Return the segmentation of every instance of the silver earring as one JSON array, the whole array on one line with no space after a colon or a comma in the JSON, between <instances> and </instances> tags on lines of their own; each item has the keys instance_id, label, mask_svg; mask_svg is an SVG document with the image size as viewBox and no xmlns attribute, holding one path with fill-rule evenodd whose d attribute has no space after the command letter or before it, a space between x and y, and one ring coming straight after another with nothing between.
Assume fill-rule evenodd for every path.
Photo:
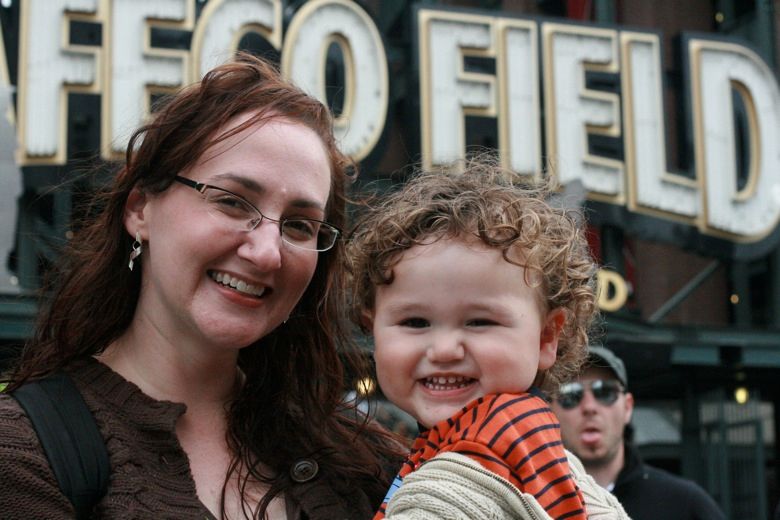
<instances>
[{"instance_id":1,"label":"silver earring","mask_svg":"<svg viewBox=\"0 0 780 520\"><path fill-rule=\"evenodd\" d=\"M128 267L132 272L134 265L134 260L140 256L142 252L142 243L140 233L136 232L135 236L135 240L132 245L132 250L130 255Z\"/></svg>"}]
</instances>

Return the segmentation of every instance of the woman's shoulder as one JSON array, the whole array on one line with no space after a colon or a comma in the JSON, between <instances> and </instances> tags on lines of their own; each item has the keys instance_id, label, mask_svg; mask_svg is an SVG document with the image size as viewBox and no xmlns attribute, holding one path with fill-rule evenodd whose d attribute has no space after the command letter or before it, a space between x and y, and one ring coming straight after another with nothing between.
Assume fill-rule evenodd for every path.
<instances>
[{"instance_id":1,"label":"woman's shoulder","mask_svg":"<svg viewBox=\"0 0 780 520\"><path fill-rule=\"evenodd\" d=\"M150 427L173 431L176 422L186 409L183 404L156 400L143 393L140 388L98 360L90 357L72 362L65 370L70 376L99 423L113 424L118 420L123 427L145 428Z\"/></svg>"},{"instance_id":2,"label":"woman's shoulder","mask_svg":"<svg viewBox=\"0 0 780 520\"><path fill-rule=\"evenodd\" d=\"M0 395L0 424L2 428L2 434L0 434L0 443L4 444L16 438L26 439L28 445L30 440L30 436L33 432L32 424L27 417L18 401L10 393L2 392Z\"/></svg>"},{"instance_id":3,"label":"woman's shoulder","mask_svg":"<svg viewBox=\"0 0 780 520\"><path fill-rule=\"evenodd\" d=\"M0 448L13 447L21 449L26 449L33 448L37 445L35 433L31 423L27 417L19 402L10 394L4 392L0 394L0 426L2 433L0 436Z\"/></svg>"},{"instance_id":4,"label":"woman's shoulder","mask_svg":"<svg viewBox=\"0 0 780 520\"><path fill-rule=\"evenodd\" d=\"M0 447L0 475L3 475L4 482L9 473L31 472L52 484L56 485L49 463L42 446L37 432L25 409L34 406L37 411L46 410L46 406L40 407L42 399L34 394L28 393L24 406L12 393L2 392L0 396Z\"/></svg>"},{"instance_id":5,"label":"woman's shoulder","mask_svg":"<svg viewBox=\"0 0 780 520\"><path fill-rule=\"evenodd\" d=\"M66 498L59 492L59 488L32 424L15 398L7 393L0 393L0 467L3 483L0 487L0 517L5 518L40 517L66 517L73 512Z\"/></svg>"}]
</instances>

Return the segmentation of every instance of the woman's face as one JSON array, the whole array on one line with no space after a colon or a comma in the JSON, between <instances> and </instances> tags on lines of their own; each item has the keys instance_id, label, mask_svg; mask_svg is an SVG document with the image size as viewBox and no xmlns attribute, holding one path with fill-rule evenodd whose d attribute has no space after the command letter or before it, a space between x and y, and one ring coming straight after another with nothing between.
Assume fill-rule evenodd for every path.
<instances>
[{"instance_id":1,"label":"woman's face","mask_svg":"<svg viewBox=\"0 0 780 520\"><path fill-rule=\"evenodd\" d=\"M311 280L318 260L318 252L294 247L281 240L278 223L270 221L296 217L324 220L330 191L331 177L328 155L319 136L307 126L279 117L251 127L211 148L189 169L178 174L201 183L217 186L241 196L258 208L266 218L254 230L228 225L214 217L202 195L191 187L175 182L162 194L130 197L125 223L131 236L140 230L145 249L142 259L142 288L136 316L173 343L181 343L184 339L231 348L244 347L266 335L287 319ZM217 134L225 132L247 120L251 113L236 118Z\"/></svg>"}]
</instances>

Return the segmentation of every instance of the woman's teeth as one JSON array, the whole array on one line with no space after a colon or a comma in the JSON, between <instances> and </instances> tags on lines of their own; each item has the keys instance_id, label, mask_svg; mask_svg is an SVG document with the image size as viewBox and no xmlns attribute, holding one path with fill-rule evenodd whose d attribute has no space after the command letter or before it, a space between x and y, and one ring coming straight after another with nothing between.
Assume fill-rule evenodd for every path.
<instances>
[{"instance_id":1,"label":"woman's teeth","mask_svg":"<svg viewBox=\"0 0 780 520\"><path fill-rule=\"evenodd\" d=\"M423 379L423 385L430 390L449 390L463 388L473 383L474 379L461 376L434 376Z\"/></svg>"},{"instance_id":2,"label":"woman's teeth","mask_svg":"<svg viewBox=\"0 0 780 520\"><path fill-rule=\"evenodd\" d=\"M210 277L217 282L221 284L232 288L239 292L258 297L262 296L265 291L265 288L253 285L225 273L215 272L209 272Z\"/></svg>"}]
</instances>

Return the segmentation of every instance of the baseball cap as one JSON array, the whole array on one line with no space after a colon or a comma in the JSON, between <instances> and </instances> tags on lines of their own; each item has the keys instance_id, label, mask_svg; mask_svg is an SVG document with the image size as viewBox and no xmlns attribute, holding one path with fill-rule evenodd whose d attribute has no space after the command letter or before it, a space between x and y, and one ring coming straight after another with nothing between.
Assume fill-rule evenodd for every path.
<instances>
[{"instance_id":1,"label":"baseball cap","mask_svg":"<svg viewBox=\"0 0 780 520\"><path fill-rule=\"evenodd\" d=\"M585 367L596 367L607 368L613 371L617 378L624 387L627 387L627 374L625 366L622 360L615 355L611 350L599 345L589 345L588 350L588 361Z\"/></svg>"}]
</instances>

